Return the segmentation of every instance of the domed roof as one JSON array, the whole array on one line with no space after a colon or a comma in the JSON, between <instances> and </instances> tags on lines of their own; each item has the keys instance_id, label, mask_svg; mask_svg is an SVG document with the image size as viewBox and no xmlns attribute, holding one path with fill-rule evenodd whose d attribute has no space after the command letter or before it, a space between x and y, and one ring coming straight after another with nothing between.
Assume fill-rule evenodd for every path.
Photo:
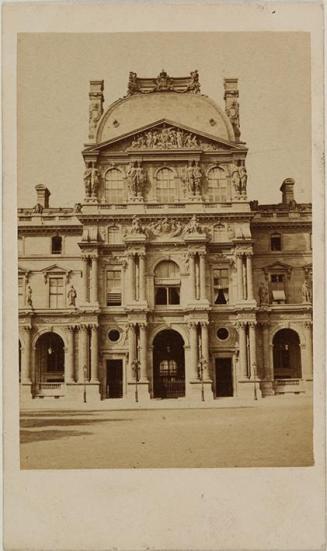
<instances>
[{"instance_id":1,"label":"domed roof","mask_svg":"<svg viewBox=\"0 0 327 551\"><path fill-rule=\"evenodd\" d=\"M207 96L189 93L170 92L139 94L132 95L118 100L107 109L99 122L96 138L96 143L102 143L151 124L161 119L167 119L191 128L228 141L236 141L231 123L221 108Z\"/></svg>"}]
</instances>

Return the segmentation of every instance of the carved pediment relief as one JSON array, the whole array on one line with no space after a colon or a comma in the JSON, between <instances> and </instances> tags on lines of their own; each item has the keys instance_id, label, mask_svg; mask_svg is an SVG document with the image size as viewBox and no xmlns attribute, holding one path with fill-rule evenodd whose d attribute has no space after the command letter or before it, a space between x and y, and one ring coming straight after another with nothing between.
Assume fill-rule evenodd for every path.
<instances>
[{"instance_id":1,"label":"carved pediment relief","mask_svg":"<svg viewBox=\"0 0 327 551\"><path fill-rule=\"evenodd\" d=\"M150 150L160 151L183 150L220 151L239 150L240 146L216 138L216 137L201 133L194 129L188 128L168 120L162 119L162 120L129 134L92 147L85 150L84 154L91 153L98 150L109 149L113 151L124 151L133 152Z\"/></svg>"}]
</instances>

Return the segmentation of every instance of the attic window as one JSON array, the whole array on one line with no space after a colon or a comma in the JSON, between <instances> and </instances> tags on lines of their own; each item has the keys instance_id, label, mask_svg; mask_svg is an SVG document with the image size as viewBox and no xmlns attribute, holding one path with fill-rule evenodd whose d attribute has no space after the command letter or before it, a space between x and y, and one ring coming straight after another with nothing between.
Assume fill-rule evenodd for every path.
<instances>
[{"instance_id":1,"label":"attic window","mask_svg":"<svg viewBox=\"0 0 327 551\"><path fill-rule=\"evenodd\" d=\"M271 251L281 251L281 234L279 233L273 233L271 236Z\"/></svg>"},{"instance_id":2,"label":"attic window","mask_svg":"<svg viewBox=\"0 0 327 551\"><path fill-rule=\"evenodd\" d=\"M54 254L61 254L62 252L62 237L58 236L53 236L51 242L51 253Z\"/></svg>"}]
</instances>

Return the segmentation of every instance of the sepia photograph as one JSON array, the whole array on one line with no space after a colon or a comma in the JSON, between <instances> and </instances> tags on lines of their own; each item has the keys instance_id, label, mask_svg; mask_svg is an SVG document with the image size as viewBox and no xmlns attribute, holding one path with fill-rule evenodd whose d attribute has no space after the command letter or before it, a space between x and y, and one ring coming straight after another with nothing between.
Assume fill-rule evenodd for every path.
<instances>
[{"instance_id":1,"label":"sepia photograph","mask_svg":"<svg viewBox=\"0 0 327 551\"><path fill-rule=\"evenodd\" d=\"M18 35L18 260L21 463L22 469L312 466L313 462L312 431L312 243L310 105L310 44L308 34L176 33L116 35L43 34ZM78 56L87 49L88 54L79 65ZM151 62L144 58L151 45Z\"/></svg>"},{"instance_id":2,"label":"sepia photograph","mask_svg":"<svg viewBox=\"0 0 327 551\"><path fill-rule=\"evenodd\" d=\"M8 2L3 9L2 59L3 139L3 420L4 548L9 551L318 551L326 545L326 405L325 244L323 6L317 2L222 2L181 4L182 0L166 2Z\"/></svg>"}]
</instances>

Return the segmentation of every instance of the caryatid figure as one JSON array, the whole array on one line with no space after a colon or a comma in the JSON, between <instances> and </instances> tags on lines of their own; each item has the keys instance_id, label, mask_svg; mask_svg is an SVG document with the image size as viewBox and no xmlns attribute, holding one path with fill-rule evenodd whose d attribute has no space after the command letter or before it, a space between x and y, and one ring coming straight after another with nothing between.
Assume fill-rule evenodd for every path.
<instances>
[{"instance_id":1,"label":"caryatid figure","mask_svg":"<svg viewBox=\"0 0 327 551\"><path fill-rule=\"evenodd\" d=\"M96 197L97 196L97 192L99 181L98 171L93 162L92 166L91 179L91 193L92 197Z\"/></svg>"},{"instance_id":2,"label":"caryatid figure","mask_svg":"<svg viewBox=\"0 0 327 551\"><path fill-rule=\"evenodd\" d=\"M236 165L233 165L232 168L232 182L234 189L237 194L241 194L241 178L240 174L239 169Z\"/></svg>"},{"instance_id":3,"label":"caryatid figure","mask_svg":"<svg viewBox=\"0 0 327 551\"><path fill-rule=\"evenodd\" d=\"M247 171L244 165L239 169L240 181L240 192L242 195L246 195L247 187Z\"/></svg>"},{"instance_id":4,"label":"caryatid figure","mask_svg":"<svg viewBox=\"0 0 327 551\"><path fill-rule=\"evenodd\" d=\"M129 192L132 196L136 196L137 194L137 170L135 161L128 164L127 171L128 186Z\"/></svg>"},{"instance_id":5,"label":"caryatid figure","mask_svg":"<svg viewBox=\"0 0 327 551\"><path fill-rule=\"evenodd\" d=\"M91 196L92 188L92 183L91 185L92 177L92 173L93 169L91 165L91 163L86 163L86 168L84 172L84 176L83 178L84 180L85 192L86 197L90 197Z\"/></svg>"},{"instance_id":6,"label":"caryatid figure","mask_svg":"<svg viewBox=\"0 0 327 551\"><path fill-rule=\"evenodd\" d=\"M201 192L201 187L202 171L198 163L199 162L195 162L193 169L193 173L194 189L195 194L200 194Z\"/></svg>"}]
</instances>

